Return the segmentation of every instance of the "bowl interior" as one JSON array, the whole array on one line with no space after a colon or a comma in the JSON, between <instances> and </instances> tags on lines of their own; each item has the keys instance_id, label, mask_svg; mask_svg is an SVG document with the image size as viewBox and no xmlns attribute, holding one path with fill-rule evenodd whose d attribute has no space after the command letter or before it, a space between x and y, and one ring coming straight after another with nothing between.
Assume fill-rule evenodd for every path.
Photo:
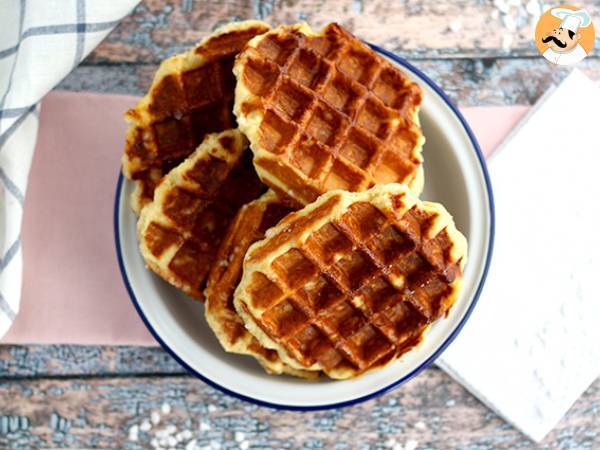
<instances>
[{"instance_id":1,"label":"bowl interior","mask_svg":"<svg viewBox=\"0 0 600 450\"><path fill-rule=\"evenodd\" d=\"M464 289L448 317L435 323L430 329L423 343L386 368L348 381L332 381L324 378L313 383L286 376L270 376L250 357L225 353L203 318L203 305L191 300L147 270L138 251L134 215L129 208L129 197L134 186L128 181L122 182L117 192L116 215L117 246L124 278L131 296L140 314L157 339L181 362L207 382L230 393L255 402L290 408L320 408L346 404L369 398L406 380L432 361L458 331L477 296L485 274L490 246L492 223L490 196L483 167L474 144L459 118L445 100L427 80L400 60L395 58L392 62L399 65L422 86L425 95L420 117L422 127L427 140L423 152L425 163L425 189L421 198L443 203L469 241L469 257L464 276Z\"/></svg>"}]
</instances>

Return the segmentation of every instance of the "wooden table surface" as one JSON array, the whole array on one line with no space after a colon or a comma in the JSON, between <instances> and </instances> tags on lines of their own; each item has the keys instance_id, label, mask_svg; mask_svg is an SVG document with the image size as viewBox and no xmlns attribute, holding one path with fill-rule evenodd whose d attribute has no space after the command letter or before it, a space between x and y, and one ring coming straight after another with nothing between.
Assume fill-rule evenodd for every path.
<instances>
[{"instance_id":1,"label":"wooden table surface","mask_svg":"<svg viewBox=\"0 0 600 450\"><path fill-rule=\"evenodd\" d=\"M349 408L312 413L280 412L239 401L225 395L186 374L165 352L158 348L56 345L52 346L0 346L0 449L77 448L146 449L161 444L183 449L195 442L198 447L233 448L440 449L600 449L600 379L595 381L541 445L534 444L492 412L436 367L428 369L400 388L377 399ZM523 5L503 8L504 1L415 0L400 2L385 0L286 0L234 0L227 2L188 0L172 2L143 1L81 65L59 85L60 89L123 93L141 95L148 86L157 64L164 58L191 45L220 24L239 19L254 18L276 23L306 20L317 28L335 19L362 38L385 47L410 60L434 80L460 105L494 105L533 104L552 84L561 80L571 69L551 65L538 55L532 41L531 17ZM577 66L594 80L600 81L599 41L597 51ZM578 1L596 19L600 18L600 3Z\"/></svg>"}]
</instances>

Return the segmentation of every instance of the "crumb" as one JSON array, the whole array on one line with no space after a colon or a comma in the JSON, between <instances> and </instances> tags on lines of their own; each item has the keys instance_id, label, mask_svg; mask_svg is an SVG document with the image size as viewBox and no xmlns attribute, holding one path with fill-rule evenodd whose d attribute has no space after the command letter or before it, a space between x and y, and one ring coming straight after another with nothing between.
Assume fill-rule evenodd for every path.
<instances>
[{"instance_id":1,"label":"crumb","mask_svg":"<svg viewBox=\"0 0 600 450\"><path fill-rule=\"evenodd\" d=\"M190 429L187 429L180 432L180 434L184 440L188 440L192 438L193 434Z\"/></svg>"},{"instance_id":2,"label":"crumb","mask_svg":"<svg viewBox=\"0 0 600 450\"><path fill-rule=\"evenodd\" d=\"M133 442L137 442L138 441L139 431L139 427L138 425L134 425L129 428L129 440Z\"/></svg>"},{"instance_id":3,"label":"crumb","mask_svg":"<svg viewBox=\"0 0 600 450\"><path fill-rule=\"evenodd\" d=\"M450 21L449 28L452 32L457 33L462 28L462 24L459 20L455 20L451 22Z\"/></svg>"},{"instance_id":4,"label":"crumb","mask_svg":"<svg viewBox=\"0 0 600 450\"><path fill-rule=\"evenodd\" d=\"M510 34L504 34L502 38L502 48L505 50L510 50L511 45L513 40L513 36Z\"/></svg>"},{"instance_id":5,"label":"crumb","mask_svg":"<svg viewBox=\"0 0 600 450\"><path fill-rule=\"evenodd\" d=\"M423 421L419 421L415 423L415 428L417 428L419 430L424 430L426 429L426 425Z\"/></svg>"},{"instance_id":6,"label":"crumb","mask_svg":"<svg viewBox=\"0 0 600 450\"><path fill-rule=\"evenodd\" d=\"M413 439L410 439L405 443L404 450L414 450L416 449L418 445L418 441L417 441Z\"/></svg>"},{"instance_id":7,"label":"crumb","mask_svg":"<svg viewBox=\"0 0 600 450\"><path fill-rule=\"evenodd\" d=\"M140 430L146 432L148 431L153 427L148 419L144 419L141 424L140 426Z\"/></svg>"},{"instance_id":8,"label":"crumb","mask_svg":"<svg viewBox=\"0 0 600 450\"><path fill-rule=\"evenodd\" d=\"M502 21L504 26L508 31L515 32L517 27L515 19L510 15L505 15L503 16L502 17Z\"/></svg>"},{"instance_id":9,"label":"crumb","mask_svg":"<svg viewBox=\"0 0 600 450\"><path fill-rule=\"evenodd\" d=\"M245 433L237 431L236 433L235 431L235 437L234 435L235 441L239 442L243 441L245 437Z\"/></svg>"}]
</instances>

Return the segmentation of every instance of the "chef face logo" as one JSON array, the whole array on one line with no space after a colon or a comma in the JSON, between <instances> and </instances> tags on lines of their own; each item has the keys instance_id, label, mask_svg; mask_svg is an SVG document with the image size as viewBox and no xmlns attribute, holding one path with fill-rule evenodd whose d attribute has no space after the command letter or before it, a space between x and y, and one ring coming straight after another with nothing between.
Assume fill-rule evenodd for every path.
<instances>
[{"instance_id":1,"label":"chef face logo","mask_svg":"<svg viewBox=\"0 0 600 450\"><path fill-rule=\"evenodd\" d=\"M569 5L563 5L550 9L541 16L536 28L535 37L537 48L548 61L560 65L572 65L584 59L591 51L594 45L595 33L591 18L585 10Z\"/></svg>"},{"instance_id":2,"label":"chef face logo","mask_svg":"<svg viewBox=\"0 0 600 450\"><path fill-rule=\"evenodd\" d=\"M562 28L555 28L548 33L542 40L547 46L555 52L562 53L571 51L577 44L581 38L581 34L576 34L571 30L566 30Z\"/></svg>"}]
</instances>

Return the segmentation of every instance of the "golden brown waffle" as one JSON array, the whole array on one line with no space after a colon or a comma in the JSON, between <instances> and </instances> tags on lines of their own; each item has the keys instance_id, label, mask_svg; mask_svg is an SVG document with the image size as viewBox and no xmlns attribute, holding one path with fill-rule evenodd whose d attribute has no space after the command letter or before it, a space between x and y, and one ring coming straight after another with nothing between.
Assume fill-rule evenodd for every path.
<instances>
[{"instance_id":1,"label":"golden brown waffle","mask_svg":"<svg viewBox=\"0 0 600 450\"><path fill-rule=\"evenodd\" d=\"M451 216L440 204L419 201L404 184L387 184L359 193L336 191L325 194L303 209L286 217L266 233L266 238L250 247L244 261L243 276L234 296L234 305L247 327L265 347L277 350L282 361L295 368L307 370L322 370L333 378L348 378L391 362L418 344L430 324L447 313L455 301L462 285L462 272L466 257L466 239L456 229Z\"/></svg>"},{"instance_id":2,"label":"golden brown waffle","mask_svg":"<svg viewBox=\"0 0 600 450\"><path fill-rule=\"evenodd\" d=\"M214 260L220 242L231 220L241 206L260 196L265 189L256 175L251 163L251 153L247 148L247 141L238 130L228 130L220 133L208 134L195 152L165 176L155 190L154 199L142 209L137 226L141 252L149 268L170 283L194 298L202 299L207 275Z\"/></svg>"},{"instance_id":3,"label":"golden brown waffle","mask_svg":"<svg viewBox=\"0 0 600 450\"><path fill-rule=\"evenodd\" d=\"M242 207L232 221L220 245L216 259L210 271L205 292L205 317L225 350L230 352L254 356L269 373L279 374L285 373L306 378L314 378L318 373L295 369L283 363L275 350L265 348L245 327L244 323L235 310L233 303L233 293L241 278L243 260L249 245L263 238L266 230L274 225L292 210L284 205L273 191L269 191L259 198Z\"/></svg>"},{"instance_id":4,"label":"golden brown waffle","mask_svg":"<svg viewBox=\"0 0 600 450\"><path fill-rule=\"evenodd\" d=\"M398 182L408 184L417 195L422 190L423 180L421 150L424 140L418 121L418 112L422 99L422 90L399 69L377 54L337 24L330 24L320 33L315 33L305 24L282 26L251 40L235 61L234 70L237 79L234 110L240 129L249 139L257 172L263 182L280 194L288 196L296 203L307 204L324 192L335 189L362 191L376 184Z\"/></svg>"},{"instance_id":5,"label":"golden brown waffle","mask_svg":"<svg viewBox=\"0 0 600 450\"><path fill-rule=\"evenodd\" d=\"M155 76L149 91L135 106L124 115L128 124L125 149L122 161L124 175L136 181L136 189L132 195L131 204L136 214L151 199L156 185L164 175L194 151L207 133L216 132L237 127L232 111L235 80L232 73L233 60L249 39L268 30L269 26L257 20L233 23L221 28L185 53L176 55L162 62Z\"/></svg>"}]
</instances>

